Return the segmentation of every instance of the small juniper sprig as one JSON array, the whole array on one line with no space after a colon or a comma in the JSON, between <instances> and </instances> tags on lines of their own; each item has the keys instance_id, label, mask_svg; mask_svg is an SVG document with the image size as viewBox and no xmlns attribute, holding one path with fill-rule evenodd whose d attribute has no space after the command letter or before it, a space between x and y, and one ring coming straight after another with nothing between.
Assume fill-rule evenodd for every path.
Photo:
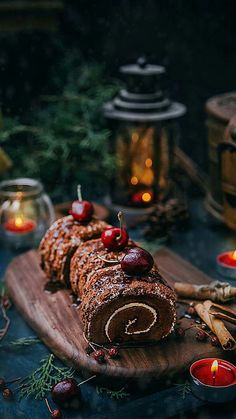
<instances>
[{"instance_id":1,"label":"small juniper sprig","mask_svg":"<svg viewBox=\"0 0 236 419\"><path fill-rule=\"evenodd\" d=\"M53 385L62 380L66 378L73 378L74 371L70 368L64 367L60 367L56 366L54 362L55 358L53 354L50 355L40 361L41 366L38 368L31 374L25 378L18 388L20 391L19 395L20 399L24 398L33 397L37 400L41 400L45 398L48 391L50 391Z\"/></svg>"},{"instance_id":2,"label":"small juniper sprig","mask_svg":"<svg viewBox=\"0 0 236 419\"><path fill-rule=\"evenodd\" d=\"M28 346L33 345L41 342L40 341L38 338L32 337L24 337L22 338L21 338L14 340L10 342L9 341L9 345L17 346Z\"/></svg>"},{"instance_id":3,"label":"small juniper sprig","mask_svg":"<svg viewBox=\"0 0 236 419\"><path fill-rule=\"evenodd\" d=\"M177 388L180 395L183 401L191 392L191 389L190 384L188 380L187 379L184 383L176 384L175 385Z\"/></svg>"},{"instance_id":4,"label":"small juniper sprig","mask_svg":"<svg viewBox=\"0 0 236 419\"><path fill-rule=\"evenodd\" d=\"M97 394L105 394L109 397L113 399L119 400L122 399L127 398L131 395L130 394L124 391L124 387L119 390L112 390L105 387L101 387L97 386L96 389Z\"/></svg>"}]
</instances>

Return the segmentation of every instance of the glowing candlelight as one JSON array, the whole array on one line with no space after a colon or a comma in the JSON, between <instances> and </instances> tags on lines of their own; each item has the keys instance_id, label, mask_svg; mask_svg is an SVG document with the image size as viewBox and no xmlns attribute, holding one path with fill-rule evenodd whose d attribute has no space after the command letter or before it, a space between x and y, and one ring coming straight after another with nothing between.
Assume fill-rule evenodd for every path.
<instances>
[{"instance_id":1,"label":"glowing candlelight","mask_svg":"<svg viewBox=\"0 0 236 419\"><path fill-rule=\"evenodd\" d=\"M10 218L4 225L5 230L12 233L16 233L19 234L32 232L35 229L36 225L34 221L26 218L22 215L18 215L14 218Z\"/></svg>"},{"instance_id":2,"label":"glowing candlelight","mask_svg":"<svg viewBox=\"0 0 236 419\"><path fill-rule=\"evenodd\" d=\"M228 277L235 278L236 278L236 250L232 250L219 254L216 259L218 271L223 275Z\"/></svg>"},{"instance_id":3,"label":"glowing candlelight","mask_svg":"<svg viewBox=\"0 0 236 419\"><path fill-rule=\"evenodd\" d=\"M235 399L236 383L236 366L226 360L210 358L205 358L194 362L190 367L190 383L193 394L197 397L208 402L221 403Z\"/></svg>"},{"instance_id":4,"label":"glowing candlelight","mask_svg":"<svg viewBox=\"0 0 236 419\"><path fill-rule=\"evenodd\" d=\"M215 385L216 375L218 371L218 361L216 360L214 360L211 366L211 371L213 378L213 385Z\"/></svg>"},{"instance_id":5,"label":"glowing candlelight","mask_svg":"<svg viewBox=\"0 0 236 419\"><path fill-rule=\"evenodd\" d=\"M146 205L150 204L153 200L153 192L151 191L140 191L135 193L134 193L132 197L132 201L134 204L141 205Z\"/></svg>"}]
</instances>

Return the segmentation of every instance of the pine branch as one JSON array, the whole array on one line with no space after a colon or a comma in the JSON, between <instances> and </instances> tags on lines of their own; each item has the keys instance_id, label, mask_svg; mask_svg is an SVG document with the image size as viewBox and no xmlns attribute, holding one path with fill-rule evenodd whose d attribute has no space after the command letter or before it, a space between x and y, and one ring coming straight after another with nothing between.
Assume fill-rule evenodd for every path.
<instances>
[{"instance_id":1,"label":"pine branch","mask_svg":"<svg viewBox=\"0 0 236 419\"><path fill-rule=\"evenodd\" d=\"M38 343L40 343L40 340L38 338L32 337L22 337L24 338L20 338L14 341L11 341L10 344L14 346L29 346Z\"/></svg>"},{"instance_id":2,"label":"pine branch","mask_svg":"<svg viewBox=\"0 0 236 419\"><path fill-rule=\"evenodd\" d=\"M19 395L20 399L24 398L33 397L37 400L41 400L45 398L48 391L50 391L53 385L62 380L66 378L73 378L74 371L70 368L64 367L57 367L54 363L55 356L51 353L49 356L41 360L41 366L35 370L32 374L30 374L18 388L20 391Z\"/></svg>"},{"instance_id":3,"label":"pine branch","mask_svg":"<svg viewBox=\"0 0 236 419\"><path fill-rule=\"evenodd\" d=\"M96 389L97 394L105 394L110 398L114 399L119 400L130 397L130 394L124 391L124 387L119 390L112 390L105 387L101 387L97 386Z\"/></svg>"},{"instance_id":4,"label":"pine branch","mask_svg":"<svg viewBox=\"0 0 236 419\"><path fill-rule=\"evenodd\" d=\"M191 393L191 389L190 384L188 380L187 380L183 383L179 384L175 384L175 385L177 388L178 392L179 392L182 399L183 400Z\"/></svg>"}]
</instances>

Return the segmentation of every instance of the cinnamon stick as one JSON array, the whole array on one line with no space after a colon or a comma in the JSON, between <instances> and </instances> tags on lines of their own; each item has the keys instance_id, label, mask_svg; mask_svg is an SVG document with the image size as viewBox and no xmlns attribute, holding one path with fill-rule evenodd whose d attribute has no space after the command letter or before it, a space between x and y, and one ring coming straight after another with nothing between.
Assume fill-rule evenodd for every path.
<instances>
[{"instance_id":1,"label":"cinnamon stick","mask_svg":"<svg viewBox=\"0 0 236 419\"><path fill-rule=\"evenodd\" d=\"M236 298L236 288L231 286L227 283L215 281L211 283L206 285L197 285L186 283L176 282L174 286L175 291L178 297L192 299L205 300L209 299L216 302L226 302L235 298Z\"/></svg>"},{"instance_id":2,"label":"cinnamon stick","mask_svg":"<svg viewBox=\"0 0 236 419\"><path fill-rule=\"evenodd\" d=\"M236 341L235 340L224 324L223 321L215 317L210 314L210 309L213 301L207 300L203 302L205 303L199 303L195 305L195 308L199 316L207 325L210 329L218 338L223 349L226 350L231 350L235 349L236 345Z\"/></svg>"}]
</instances>

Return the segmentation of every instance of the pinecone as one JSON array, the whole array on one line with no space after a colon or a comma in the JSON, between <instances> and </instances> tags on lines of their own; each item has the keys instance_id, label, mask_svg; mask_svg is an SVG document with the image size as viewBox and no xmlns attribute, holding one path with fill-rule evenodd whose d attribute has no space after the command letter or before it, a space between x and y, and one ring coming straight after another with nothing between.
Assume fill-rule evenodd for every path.
<instances>
[{"instance_id":1,"label":"pinecone","mask_svg":"<svg viewBox=\"0 0 236 419\"><path fill-rule=\"evenodd\" d=\"M147 226L144 232L144 235L147 240L151 240L159 238L169 237L171 230L175 228L179 229L187 226L189 221L189 216L187 207L185 204L174 198L172 198L163 203L161 203L154 206L153 210L147 217L146 222Z\"/></svg>"}]
</instances>

